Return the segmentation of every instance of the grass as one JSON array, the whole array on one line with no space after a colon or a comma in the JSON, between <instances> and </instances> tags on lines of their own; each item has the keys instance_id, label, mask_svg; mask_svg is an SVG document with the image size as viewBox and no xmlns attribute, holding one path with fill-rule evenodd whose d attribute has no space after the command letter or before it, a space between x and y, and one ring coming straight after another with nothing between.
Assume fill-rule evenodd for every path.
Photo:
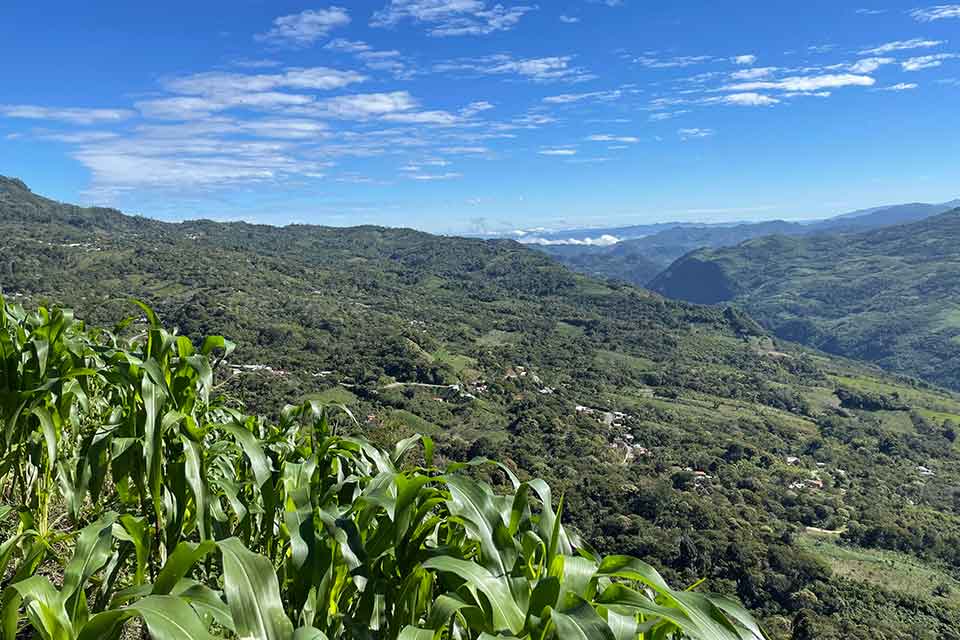
<instances>
[{"instance_id":1,"label":"grass","mask_svg":"<svg viewBox=\"0 0 960 640\"><path fill-rule=\"evenodd\" d=\"M493 329L492 329L479 338L477 341L481 346L503 346L512 344L516 341L517 337L516 333Z\"/></svg>"},{"instance_id":2,"label":"grass","mask_svg":"<svg viewBox=\"0 0 960 640\"><path fill-rule=\"evenodd\" d=\"M830 566L835 575L857 582L867 583L885 590L911 596L922 594L932 595L934 589L940 585L947 585L951 592L943 599L950 607L960 607L960 583L947 572L931 564L924 564L910 556L896 552L844 546L837 544L837 534L815 531L808 531L798 537L798 546L820 558Z\"/></svg>"},{"instance_id":3,"label":"grass","mask_svg":"<svg viewBox=\"0 0 960 640\"><path fill-rule=\"evenodd\" d=\"M858 377L843 375L833 375L829 376L840 384L862 391L890 395L897 393L902 400L915 408L921 408L946 415L960 415L960 403L953 399L945 392L940 392L934 389L918 389L902 384L897 384L873 378Z\"/></svg>"},{"instance_id":4,"label":"grass","mask_svg":"<svg viewBox=\"0 0 960 640\"><path fill-rule=\"evenodd\" d=\"M454 371L458 375L462 374L465 370L474 368L478 362L475 359L464 355L450 353L447 349L441 348L433 353L432 357L435 362L448 364Z\"/></svg>"},{"instance_id":5,"label":"grass","mask_svg":"<svg viewBox=\"0 0 960 640\"><path fill-rule=\"evenodd\" d=\"M598 365L622 368L626 368L635 372L651 371L656 370L656 364L651 360L623 353L605 350L597 350L595 358Z\"/></svg>"},{"instance_id":6,"label":"grass","mask_svg":"<svg viewBox=\"0 0 960 640\"><path fill-rule=\"evenodd\" d=\"M584 334L583 328L578 326L561 321L556 323L556 331L561 335L571 337L578 337Z\"/></svg>"},{"instance_id":7,"label":"grass","mask_svg":"<svg viewBox=\"0 0 960 640\"><path fill-rule=\"evenodd\" d=\"M326 403L349 405L356 403L358 399L356 395L344 387L336 386L317 393L307 395L306 400L314 400Z\"/></svg>"}]
</instances>

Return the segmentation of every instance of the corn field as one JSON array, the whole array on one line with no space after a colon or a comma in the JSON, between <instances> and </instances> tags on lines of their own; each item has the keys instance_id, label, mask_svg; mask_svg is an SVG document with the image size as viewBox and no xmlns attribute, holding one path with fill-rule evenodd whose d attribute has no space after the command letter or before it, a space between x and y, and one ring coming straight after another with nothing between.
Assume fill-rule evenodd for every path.
<instances>
[{"instance_id":1,"label":"corn field","mask_svg":"<svg viewBox=\"0 0 960 640\"><path fill-rule=\"evenodd\" d=\"M386 451L361 438L338 434L335 423L353 418L345 408L310 403L287 407L275 422L244 414L218 396L214 374L234 346L219 336L196 343L164 328L150 308L140 304L146 327L123 322L112 332L87 328L64 309L28 311L0 299L0 492L0 633L3 639L98 640L118 638L283 640L390 639L406 640L477 639L727 640L767 638L748 613L732 600L694 590L673 590L650 565L629 556L601 557L561 523L563 504L542 480L522 481L501 465L514 490L504 496L473 477L472 468L495 464L486 460L435 466L430 438L410 437Z\"/></svg>"}]
</instances>

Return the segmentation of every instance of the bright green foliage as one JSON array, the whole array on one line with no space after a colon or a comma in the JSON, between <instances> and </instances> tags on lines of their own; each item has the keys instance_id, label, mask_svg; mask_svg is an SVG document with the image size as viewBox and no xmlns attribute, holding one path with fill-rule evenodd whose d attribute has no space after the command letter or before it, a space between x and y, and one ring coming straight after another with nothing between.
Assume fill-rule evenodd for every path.
<instances>
[{"instance_id":1,"label":"bright green foliage","mask_svg":"<svg viewBox=\"0 0 960 640\"><path fill-rule=\"evenodd\" d=\"M88 331L66 311L27 313L0 300L0 396L4 434L0 480L9 504L0 510L0 518L19 521L0 549L0 567L8 577L2 593L3 638L15 638L26 627L45 640L119 638L127 621L138 617L152 638L167 639L220 637L271 640L339 638L698 638L706 640L765 637L744 611L727 599L688 591L673 591L650 565L626 556L599 557L561 523L562 507L542 480L520 481L502 466L513 491L503 495L471 477L470 469L491 463L481 459L440 468L432 462L432 442L426 437L408 438L387 452L362 439L339 435L330 420L330 408L314 403L287 407L276 424L238 412L214 396L216 365L233 347L223 338L208 338L198 350L187 338L165 331L150 308L140 305L149 325L128 340L103 331Z\"/></svg>"}]
</instances>

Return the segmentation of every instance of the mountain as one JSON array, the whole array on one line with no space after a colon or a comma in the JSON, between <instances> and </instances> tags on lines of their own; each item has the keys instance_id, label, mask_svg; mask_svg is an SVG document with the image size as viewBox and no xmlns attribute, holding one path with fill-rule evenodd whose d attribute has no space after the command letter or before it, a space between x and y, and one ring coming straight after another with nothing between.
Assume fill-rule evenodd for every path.
<instances>
[{"instance_id":1,"label":"mountain","mask_svg":"<svg viewBox=\"0 0 960 640\"><path fill-rule=\"evenodd\" d=\"M233 376L216 391L266 414L303 399L342 403L357 417L362 431L374 442L392 442L418 431L434 437L439 458L462 460L481 455L503 460L523 477L542 476L564 495L564 517L601 551L642 556L678 585L706 578L709 590L735 595L766 621L772 638L788 640L792 619L812 623L818 638L912 638L915 628L945 638L960 626L960 518L954 508L960 484L960 455L955 444L960 422L960 397L925 384L771 338L749 317L734 309L672 301L626 284L606 282L571 272L549 257L516 242L437 237L409 230L377 228L275 227L202 221L171 224L50 201L9 179L0 184L0 284L7 298L28 306L43 302L68 305L91 324L110 326L123 317L141 315L126 299L140 297L189 337L223 333L240 347L222 366Z\"/></svg>"},{"instance_id":2,"label":"mountain","mask_svg":"<svg viewBox=\"0 0 960 640\"><path fill-rule=\"evenodd\" d=\"M677 261L650 284L653 289L671 298L711 304L736 303L781 338L797 341L831 353L871 361L891 370L911 374L954 389L960 388L960 243L960 209L910 224L890 227L863 233L839 235L826 234L800 238L777 236L749 241L732 248L697 251Z\"/></svg>"},{"instance_id":3,"label":"mountain","mask_svg":"<svg viewBox=\"0 0 960 640\"><path fill-rule=\"evenodd\" d=\"M914 203L879 207L856 211L840 215L825 222L827 226L861 225L875 227L907 223L921 220L960 207L960 198L949 202L937 204Z\"/></svg>"},{"instance_id":4,"label":"mountain","mask_svg":"<svg viewBox=\"0 0 960 640\"><path fill-rule=\"evenodd\" d=\"M825 220L810 222L790 222L779 220L754 223L700 225L670 225L642 236L628 236L625 229L604 229L603 234L621 241L602 245L562 244L536 245L574 270L592 275L621 280L643 286L677 259L697 249L734 246L751 239L769 235L801 236L827 232L840 233L856 232L916 221L943 213L960 205L960 200L936 205L918 203L880 207L847 213ZM598 238L603 237L597 229L580 232L583 237ZM549 242L561 242L555 238Z\"/></svg>"}]
</instances>

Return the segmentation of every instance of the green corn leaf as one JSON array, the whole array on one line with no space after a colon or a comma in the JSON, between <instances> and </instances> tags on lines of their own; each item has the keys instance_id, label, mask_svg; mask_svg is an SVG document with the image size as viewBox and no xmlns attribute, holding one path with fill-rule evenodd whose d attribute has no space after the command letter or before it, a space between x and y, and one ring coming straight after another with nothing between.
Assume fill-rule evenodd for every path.
<instances>
[{"instance_id":1,"label":"green corn leaf","mask_svg":"<svg viewBox=\"0 0 960 640\"><path fill-rule=\"evenodd\" d=\"M434 635L433 631L418 628L410 626L406 626L397 637L397 640L434 640Z\"/></svg>"},{"instance_id":2,"label":"green corn leaf","mask_svg":"<svg viewBox=\"0 0 960 640\"><path fill-rule=\"evenodd\" d=\"M551 611L551 619L556 627L558 640L617 640L607 623L587 601L580 600L575 607L568 609L563 612L557 611Z\"/></svg>"},{"instance_id":3,"label":"green corn leaf","mask_svg":"<svg viewBox=\"0 0 960 640\"><path fill-rule=\"evenodd\" d=\"M638 622L636 614L622 614L612 610L606 610L605 615L607 624L613 634L615 640L636 640L641 631L641 626Z\"/></svg>"},{"instance_id":4,"label":"green corn leaf","mask_svg":"<svg viewBox=\"0 0 960 640\"><path fill-rule=\"evenodd\" d=\"M749 612L736 602L728 598L708 593L705 597L728 616L750 633L758 640L767 640L768 636L759 626Z\"/></svg>"},{"instance_id":5,"label":"green corn leaf","mask_svg":"<svg viewBox=\"0 0 960 640\"><path fill-rule=\"evenodd\" d=\"M153 595L138 601L126 608L143 619L152 640L214 640L198 615L183 598L172 596L159 596Z\"/></svg>"},{"instance_id":6,"label":"green corn leaf","mask_svg":"<svg viewBox=\"0 0 960 640\"><path fill-rule=\"evenodd\" d=\"M232 538L218 543L223 558L224 588L227 602L231 610L237 634L242 638L255 638L259 640L290 640L293 634L293 626L284 611L280 596L278 581L273 567L267 559L247 550L238 539Z\"/></svg>"},{"instance_id":7,"label":"green corn leaf","mask_svg":"<svg viewBox=\"0 0 960 640\"><path fill-rule=\"evenodd\" d=\"M213 551L217 546L210 541L198 544L185 542L178 544L165 563L153 585L151 593L155 595L169 595L176 586L196 565Z\"/></svg>"},{"instance_id":8,"label":"green corn leaf","mask_svg":"<svg viewBox=\"0 0 960 640\"><path fill-rule=\"evenodd\" d=\"M446 556L439 556L423 562L423 567L453 574L464 580L471 589L483 593L490 605L493 618L493 627L497 630L508 630L512 633L518 633L524 626L525 615L516 602L505 579L494 575L487 569L474 563Z\"/></svg>"},{"instance_id":9,"label":"green corn leaf","mask_svg":"<svg viewBox=\"0 0 960 640\"><path fill-rule=\"evenodd\" d=\"M86 606L86 596L83 590L90 577L106 565L112 554L112 531L118 515L108 512L98 520L82 530L77 540L73 556L65 569L61 595L68 614L75 621Z\"/></svg>"},{"instance_id":10,"label":"green corn leaf","mask_svg":"<svg viewBox=\"0 0 960 640\"><path fill-rule=\"evenodd\" d=\"M49 579L43 576L32 576L12 585L12 589L22 598L30 622L34 629L46 640L72 640L73 632L73 626L69 615L66 610L64 600L55 589Z\"/></svg>"},{"instance_id":11,"label":"green corn leaf","mask_svg":"<svg viewBox=\"0 0 960 640\"><path fill-rule=\"evenodd\" d=\"M448 506L451 514L462 519L470 535L480 543L484 564L497 575L508 575L512 570L518 554L515 542L503 520L501 513L494 503L492 493L489 488L463 476L455 476L445 478L451 494Z\"/></svg>"},{"instance_id":12,"label":"green corn leaf","mask_svg":"<svg viewBox=\"0 0 960 640\"><path fill-rule=\"evenodd\" d=\"M659 593L670 593L670 588L660 574L652 567L646 563L633 557L620 555L604 557L596 573L596 577L619 577L644 583Z\"/></svg>"},{"instance_id":13,"label":"green corn leaf","mask_svg":"<svg viewBox=\"0 0 960 640\"><path fill-rule=\"evenodd\" d=\"M269 480L271 476L271 466L260 443L254 435L244 427L233 424L222 425L222 429L234 437L240 445L249 461L258 486L263 487Z\"/></svg>"},{"instance_id":14,"label":"green corn leaf","mask_svg":"<svg viewBox=\"0 0 960 640\"><path fill-rule=\"evenodd\" d=\"M170 595L178 596L184 599L202 616L206 615L223 627L235 633L235 628L230 610L218 592L199 582L188 579L183 579L175 586Z\"/></svg>"},{"instance_id":15,"label":"green corn leaf","mask_svg":"<svg viewBox=\"0 0 960 640\"><path fill-rule=\"evenodd\" d=\"M187 482L194 497L195 518L201 541L208 539L207 518L207 493L203 461L203 453L199 444L185 436L181 436L181 441L183 445L185 458L185 473Z\"/></svg>"},{"instance_id":16,"label":"green corn leaf","mask_svg":"<svg viewBox=\"0 0 960 640\"><path fill-rule=\"evenodd\" d=\"M328 640L328 636L321 631L312 627L301 627L294 632L293 640Z\"/></svg>"}]
</instances>

